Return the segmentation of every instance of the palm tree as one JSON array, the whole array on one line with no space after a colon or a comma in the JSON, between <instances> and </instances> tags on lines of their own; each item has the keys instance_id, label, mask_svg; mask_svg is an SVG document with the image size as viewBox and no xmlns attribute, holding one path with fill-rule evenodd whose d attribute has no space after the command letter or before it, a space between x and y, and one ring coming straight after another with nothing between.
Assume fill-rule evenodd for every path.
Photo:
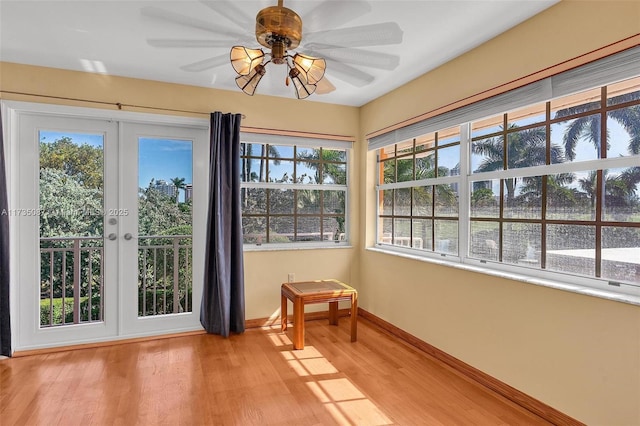
<instances>
[{"instance_id":1,"label":"palm tree","mask_svg":"<svg viewBox=\"0 0 640 426\"><path fill-rule=\"evenodd\" d=\"M540 127L521 131L515 131L508 134L507 145L507 168L512 169L542 165L546 164L546 130ZM504 135L493 137L472 142L472 152L486 157L474 172L483 172L503 170L504 166ZM504 180L507 190L507 202L510 206L515 198L515 191L518 178L509 178ZM563 162L562 148L556 145L551 145L551 163ZM515 130L518 125L510 124L508 130Z\"/></svg>"},{"instance_id":2,"label":"palm tree","mask_svg":"<svg viewBox=\"0 0 640 426\"><path fill-rule=\"evenodd\" d=\"M344 151L334 150L328 150L320 148L314 149L309 153L301 154L297 154L297 160L303 162L306 166L315 171L315 182L320 183L324 181L323 174L329 175L335 184L346 184L346 168L344 155ZM341 234L345 232L344 224L345 192L341 191L337 191L333 193L328 192L324 194L324 206L320 206L323 210L327 209L331 205L338 206L331 212L335 214L336 227L334 231L334 240L338 241ZM316 197L319 191L314 191L298 190L298 197L299 207L306 205L315 205L317 202ZM302 182L307 175L305 174L296 177L296 182ZM332 200L328 197L335 197Z\"/></svg>"},{"instance_id":3,"label":"palm tree","mask_svg":"<svg viewBox=\"0 0 640 426\"><path fill-rule=\"evenodd\" d=\"M266 153L268 152L269 157L274 159L272 161L274 165L278 165L282 162L279 159L281 158L280 154L275 146L271 145L266 145L262 144L261 147L260 165L259 176L259 181L263 181L264 176L265 168Z\"/></svg>"},{"instance_id":4,"label":"palm tree","mask_svg":"<svg viewBox=\"0 0 640 426\"><path fill-rule=\"evenodd\" d=\"M280 165L280 154L275 146L262 144L261 146L260 161L259 174L252 170L252 161L255 157L253 152L255 144L249 143L243 143L241 156L242 158L242 169L241 173L243 181L263 181L265 173L266 152L269 152L269 157L275 159L272 160L274 165Z\"/></svg>"},{"instance_id":5,"label":"palm tree","mask_svg":"<svg viewBox=\"0 0 640 426\"><path fill-rule=\"evenodd\" d=\"M546 178L547 187L546 188L546 201L548 206L555 206L564 207L575 206L580 199L580 193L575 188L571 188L567 186L575 180L575 175L572 173L563 173L555 175L548 175ZM534 177L527 177L523 179L523 184L518 201L527 203L536 204L538 203L542 193L542 186L543 178L539 176Z\"/></svg>"},{"instance_id":6,"label":"palm tree","mask_svg":"<svg viewBox=\"0 0 640 426\"><path fill-rule=\"evenodd\" d=\"M605 183L605 196L606 204L610 206L632 206L638 203L636 191L636 187L640 181L640 167L632 167L625 170L617 176L612 176L608 175L608 170L603 170L603 179ZM586 177L579 180L578 183L581 190L585 192L590 201L590 205L593 209L597 196L597 187L596 183L597 179L597 171L591 171Z\"/></svg>"},{"instance_id":7,"label":"palm tree","mask_svg":"<svg viewBox=\"0 0 640 426\"><path fill-rule=\"evenodd\" d=\"M176 189L175 199L176 203L176 205L178 204L179 192L181 189L185 189L186 185L185 184L185 178L182 178L177 177L170 179L170 180Z\"/></svg>"},{"instance_id":8,"label":"palm tree","mask_svg":"<svg viewBox=\"0 0 640 426\"><path fill-rule=\"evenodd\" d=\"M241 173L243 182L248 181L254 181L253 177L258 175L253 171L251 169L251 159L253 152L253 144L249 143L242 143L242 154L241 152L242 160L242 169Z\"/></svg>"},{"instance_id":9,"label":"palm tree","mask_svg":"<svg viewBox=\"0 0 640 426\"><path fill-rule=\"evenodd\" d=\"M601 114L593 114L578 118L571 122L565 131L563 138L563 143L565 151L565 155L568 160L574 160L576 146L579 140L583 139L593 144L600 158L602 142L601 137ZM629 152L633 154L640 154L640 105L636 105L631 107L616 109L608 112L608 116L620 123L630 136L628 147ZM565 118L597 109L600 102L597 101L563 109L556 112L555 118ZM640 99L640 91L636 91L611 98L609 102L613 104L618 104L633 101ZM609 133L608 128L606 134L608 148Z\"/></svg>"},{"instance_id":10,"label":"palm tree","mask_svg":"<svg viewBox=\"0 0 640 426\"><path fill-rule=\"evenodd\" d=\"M325 174L332 178L333 181L338 184L346 184L346 169L344 166L344 152L339 150L313 149L311 153L301 154L296 155L298 160L302 160L305 164L307 166L315 171L315 182L320 183L324 181L320 168L320 162L322 161L323 167L322 174ZM298 176L296 180L300 181L300 176Z\"/></svg>"},{"instance_id":11,"label":"palm tree","mask_svg":"<svg viewBox=\"0 0 640 426\"><path fill-rule=\"evenodd\" d=\"M590 171L587 177L578 180L578 184L580 188L586 195L590 202L590 206L593 210L595 203L597 196L596 192L597 188L597 171Z\"/></svg>"}]
</instances>

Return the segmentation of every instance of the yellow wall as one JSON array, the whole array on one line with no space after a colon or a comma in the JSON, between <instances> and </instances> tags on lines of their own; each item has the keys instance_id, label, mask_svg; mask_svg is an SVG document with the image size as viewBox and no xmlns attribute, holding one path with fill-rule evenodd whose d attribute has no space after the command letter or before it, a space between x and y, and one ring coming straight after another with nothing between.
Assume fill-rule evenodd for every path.
<instances>
[{"instance_id":1,"label":"yellow wall","mask_svg":"<svg viewBox=\"0 0 640 426\"><path fill-rule=\"evenodd\" d=\"M238 91L226 91L128 78L116 77L0 62L0 88L2 99L84 106L95 108L117 108L109 105L48 98L44 96L124 104L123 109L150 113L175 114L167 111L130 107L126 105L204 112L206 114L179 114L207 118L206 112L219 110L225 112L243 113L246 117L242 122L242 126L330 134L357 137L359 128L358 108L328 104L306 100L287 99L257 95L250 97ZM270 317L280 306L280 283L287 281L288 273L295 273L298 280L328 277L354 283L358 270L356 263L357 250L350 248L287 251L247 252L245 258L246 286L246 318L251 319ZM357 207L358 197L350 197L350 210L354 212L349 225L353 238L357 239L359 232L357 225ZM359 182L353 174L350 183L356 194ZM353 170L360 166L353 154L350 159ZM8 92L36 94L41 96L16 95ZM320 305L307 310L319 310Z\"/></svg>"},{"instance_id":2,"label":"yellow wall","mask_svg":"<svg viewBox=\"0 0 640 426\"><path fill-rule=\"evenodd\" d=\"M364 246L372 246L375 236L375 156L360 145L358 155L367 168L361 182L360 200L366 220L361 222L361 232L365 241L360 253L360 306L442 350L573 417L592 425L640 425L640 307L571 293L366 250ZM640 1L563 1L517 27L361 108L361 136L484 91L640 33Z\"/></svg>"},{"instance_id":3,"label":"yellow wall","mask_svg":"<svg viewBox=\"0 0 640 426\"><path fill-rule=\"evenodd\" d=\"M360 289L360 306L433 345L532 396L580 420L596 425L640 425L640 307L526 284L366 250L373 241L375 229L374 155L366 152L363 135L640 33L640 1L564 1L512 30L363 107L357 108L260 96L248 97L241 93L4 63L0 63L0 90L165 108L205 111L243 112L246 126L359 136L353 162L350 230L355 249L337 249L249 252L245 255L247 319L271 316L279 307L279 286L291 271L299 280L330 276L350 282ZM6 94L2 98L95 107L99 105Z\"/></svg>"}]
</instances>

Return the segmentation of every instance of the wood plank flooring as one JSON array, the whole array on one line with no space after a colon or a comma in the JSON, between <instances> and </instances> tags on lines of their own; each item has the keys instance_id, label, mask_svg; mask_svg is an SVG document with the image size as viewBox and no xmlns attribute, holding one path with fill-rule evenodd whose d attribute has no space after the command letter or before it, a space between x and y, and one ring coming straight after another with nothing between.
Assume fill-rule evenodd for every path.
<instances>
[{"instance_id":1,"label":"wood plank flooring","mask_svg":"<svg viewBox=\"0 0 640 426\"><path fill-rule=\"evenodd\" d=\"M328 325L327 320L307 321L306 326L306 345L304 350L293 352L289 338L292 329L285 334L280 333L279 327L256 329L225 339L218 336L199 335L0 360L0 425L18 425L338 425L542 425L547 423L535 415L457 373L438 361L389 335L365 320L360 320L358 342L350 343L349 322L343 318L338 327Z\"/></svg>"}]
</instances>

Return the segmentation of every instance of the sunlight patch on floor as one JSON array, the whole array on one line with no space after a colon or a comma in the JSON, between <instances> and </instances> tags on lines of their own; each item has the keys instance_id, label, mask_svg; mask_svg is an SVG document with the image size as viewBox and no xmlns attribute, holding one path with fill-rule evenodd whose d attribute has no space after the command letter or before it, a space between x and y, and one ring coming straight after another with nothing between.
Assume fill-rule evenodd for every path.
<instances>
[{"instance_id":1,"label":"sunlight patch on floor","mask_svg":"<svg viewBox=\"0 0 640 426\"><path fill-rule=\"evenodd\" d=\"M303 376L317 375L338 373L338 370L312 346L308 346L301 350L289 351L281 352L282 356L288 361L290 366L295 370L298 375Z\"/></svg>"},{"instance_id":2,"label":"sunlight patch on floor","mask_svg":"<svg viewBox=\"0 0 640 426\"><path fill-rule=\"evenodd\" d=\"M270 333L266 335L276 347L278 347L288 345L292 345L292 341L285 335L287 334L279 333Z\"/></svg>"},{"instance_id":3,"label":"sunlight patch on floor","mask_svg":"<svg viewBox=\"0 0 640 426\"><path fill-rule=\"evenodd\" d=\"M387 425L393 423L390 419L386 417L382 411L378 409L375 405L346 378L322 380L315 382L307 382L307 385L320 401L324 403L327 409L338 423L345 424Z\"/></svg>"},{"instance_id":4,"label":"sunlight patch on floor","mask_svg":"<svg viewBox=\"0 0 640 426\"><path fill-rule=\"evenodd\" d=\"M337 423L343 425L370 425L374 426L394 424L391 420L346 377L319 380L313 376L341 374L314 346L306 346L302 350L283 350L281 354L291 367L299 376L309 378L306 383L309 389L324 406ZM292 346L292 342L285 333L279 331L272 333L267 333L267 336L276 347ZM269 327L274 331L275 327Z\"/></svg>"}]
</instances>

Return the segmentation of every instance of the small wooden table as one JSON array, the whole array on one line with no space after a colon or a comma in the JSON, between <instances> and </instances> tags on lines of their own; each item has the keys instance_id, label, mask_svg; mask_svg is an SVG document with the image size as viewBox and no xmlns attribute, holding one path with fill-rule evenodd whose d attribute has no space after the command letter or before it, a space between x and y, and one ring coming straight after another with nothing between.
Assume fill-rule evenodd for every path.
<instances>
[{"instance_id":1,"label":"small wooden table","mask_svg":"<svg viewBox=\"0 0 640 426\"><path fill-rule=\"evenodd\" d=\"M304 307L307 304L322 303L329 302L329 320L331 325L338 325L338 301L351 301L351 307L350 315L351 321L351 342L355 342L357 338L357 290L337 280L318 280L320 281L297 282L283 283L281 287L281 326L283 333L287 328L287 299L293 301L294 315L293 319L294 327L293 349L304 349Z\"/></svg>"}]
</instances>

